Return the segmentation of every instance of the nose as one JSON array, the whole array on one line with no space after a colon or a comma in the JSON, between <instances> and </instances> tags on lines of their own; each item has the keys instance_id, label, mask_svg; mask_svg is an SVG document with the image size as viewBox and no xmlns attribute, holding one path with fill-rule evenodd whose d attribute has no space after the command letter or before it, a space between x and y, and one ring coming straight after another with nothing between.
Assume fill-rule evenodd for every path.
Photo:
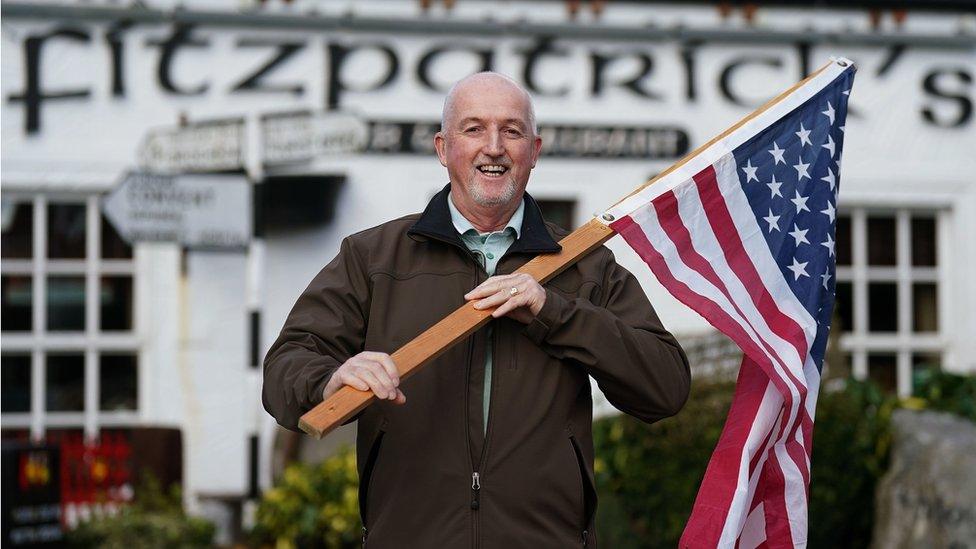
<instances>
[{"instance_id":1,"label":"nose","mask_svg":"<svg viewBox=\"0 0 976 549\"><path fill-rule=\"evenodd\" d=\"M502 136L500 131L487 132L487 134L483 149L484 154L494 157L501 156L505 153Z\"/></svg>"}]
</instances>

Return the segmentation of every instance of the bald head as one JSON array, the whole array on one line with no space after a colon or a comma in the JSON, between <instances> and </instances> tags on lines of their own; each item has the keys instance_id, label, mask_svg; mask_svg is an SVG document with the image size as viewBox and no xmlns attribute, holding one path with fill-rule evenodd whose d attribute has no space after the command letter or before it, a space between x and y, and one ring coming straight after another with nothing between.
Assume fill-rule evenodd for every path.
<instances>
[{"instance_id":1,"label":"bald head","mask_svg":"<svg viewBox=\"0 0 976 549\"><path fill-rule=\"evenodd\" d=\"M456 115L455 103L458 96L466 92L477 92L489 93L493 90L508 88L514 90L524 98L527 119L533 135L538 133L534 108L531 97L525 89L511 78L503 74L489 71L472 74L456 82L449 90L443 105L441 124L441 132L446 128Z\"/></svg>"}]
</instances>

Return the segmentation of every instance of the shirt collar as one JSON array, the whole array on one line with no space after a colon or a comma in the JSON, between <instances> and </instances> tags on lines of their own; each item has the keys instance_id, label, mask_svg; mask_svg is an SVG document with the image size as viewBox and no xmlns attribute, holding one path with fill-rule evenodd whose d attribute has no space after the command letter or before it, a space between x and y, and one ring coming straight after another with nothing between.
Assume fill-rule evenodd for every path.
<instances>
[{"instance_id":1,"label":"shirt collar","mask_svg":"<svg viewBox=\"0 0 976 549\"><path fill-rule=\"evenodd\" d=\"M481 234L468 219L464 217L454 204L450 194L447 201L452 223L459 234L463 235L469 231L473 231L477 234ZM516 238L520 237L524 213L525 200L523 199L503 229L493 232L503 232L510 228L514 230Z\"/></svg>"}]
</instances>

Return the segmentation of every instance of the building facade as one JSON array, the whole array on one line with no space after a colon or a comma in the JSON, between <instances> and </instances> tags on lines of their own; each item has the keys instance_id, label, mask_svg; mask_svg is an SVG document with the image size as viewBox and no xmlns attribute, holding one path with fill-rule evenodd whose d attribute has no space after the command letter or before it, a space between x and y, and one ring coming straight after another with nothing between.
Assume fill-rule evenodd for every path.
<instances>
[{"instance_id":1,"label":"building facade","mask_svg":"<svg viewBox=\"0 0 976 549\"><path fill-rule=\"evenodd\" d=\"M759 1L757 10L730 10L707 3L611 2L570 15L565 2L300 2L277 4L160 0L132 7L98 3L4 2L2 58L2 366L3 437L43 439L68 432L95 442L104 432L176 431L178 443L155 446L152 454L172 452L191 508L234 520L241 503L269 484L276 427L260 406L261 361L295 299L315 273L334 256L343 236L422 208L447 179L432 150L443 97L452 82L475 71L494 70L509 74L533 93L545 150L528 187L553 221L575 227L837 54L859 64L846 131L837 239L838 319L833 368L874 379L897 394L910 394L914 369L931 364L952 371L976 370L976 292L970 282L976 260L976 17L934 3L906 13L834 8L806 9ZM622 242L608 244L641 281L666 325L681 337L709 331L709 326L661 289L648 270ZM161 210L179 216L205 203L213 227L193 233L169 230Z\"/></svg>"}]
</instances>

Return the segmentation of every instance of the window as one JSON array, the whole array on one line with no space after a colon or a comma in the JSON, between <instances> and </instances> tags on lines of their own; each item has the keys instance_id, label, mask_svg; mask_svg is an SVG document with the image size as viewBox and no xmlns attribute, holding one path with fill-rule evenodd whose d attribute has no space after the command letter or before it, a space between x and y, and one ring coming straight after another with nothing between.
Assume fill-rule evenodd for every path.
<instances>
[{"instance_id":1,"label":"window","mask_svg":"<svg viewBox=\"0 0 976 549\"><path fill-rule=\"evenodd\" d=\"M940 283L942 265L939 259L939 234L945 223L946 212L908 209L885 210L861 208L839 212L837 223L836 247L837 261L837 284L833 338L839 345L840 364L834 365L842 371L850 371L860 379L871 379L887 390L905 396L911 394L914 379L926 368L940 368L942 344L940 315L945 298Z\"/></svg>"},{"instance_id":2,"label":"window","mask_svg":"<svg viewBox=\"0 0 976 549\"><path fill-rule=\"evenodd\" d=\"M557 225L567 230L572 230L576 228L575 219L575 210L576 202L572 200L556 200L538 199L537 202L543 214L544 219Z\"/></svg>"},{"instance_id":3,"label":"window","mask_svg":"<svg viewBox=\"0 0 976 549\"><path fill-rule=\"evenodd\" d=\"M133 249L101 214L99 196L4 195L2 202L2 328L4 343L2 355L2 409L4 429L28 429L35 439L62 429L81 430L91 438L103 427L135 423L138 406L138 347L135 332L135 297Z\"/></svg>"}]
</instances>

